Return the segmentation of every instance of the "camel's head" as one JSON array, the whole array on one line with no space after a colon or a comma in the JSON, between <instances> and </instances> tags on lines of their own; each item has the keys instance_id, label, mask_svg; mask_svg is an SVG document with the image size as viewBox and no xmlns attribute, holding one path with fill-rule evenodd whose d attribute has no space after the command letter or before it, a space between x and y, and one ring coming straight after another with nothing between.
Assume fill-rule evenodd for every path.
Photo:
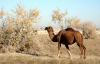
<instances>
[{"instance_id":1,"label":"camel's head","mask_svg":"<svg viewBox=\"0 0 100 64\"><path fill-rule=\"evenodd\" d=\"M45 27L45 31L46 30L49 32L53 32L53 27L51 26L47 27Z\"/></svg>"}]
</instances>

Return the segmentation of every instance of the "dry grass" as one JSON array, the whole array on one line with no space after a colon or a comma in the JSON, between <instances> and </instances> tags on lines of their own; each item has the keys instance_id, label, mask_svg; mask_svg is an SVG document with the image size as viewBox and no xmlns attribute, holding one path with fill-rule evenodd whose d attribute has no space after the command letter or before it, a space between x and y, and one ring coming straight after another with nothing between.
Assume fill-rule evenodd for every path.
<instances>
[{"instance_id":1,"label":"dry grass","mask_svg":"<svg viewBox=\"0 0 100 64\"><path fill-rule=\"evenodd\" d=\"M79 60L80 55L80 51L77 45L75 44L69 46L73 57L73 60L70 60L66 49L64 45L62 45L60 58L55 58L57 57L58 49L58 45L56 41L55 43L51 41L48 35L37 35L32 32L33 28L33 26L32 24L40 21L41 17L39 17L40 11L36 9L34 9L26 10L26 8L20 4L17 4L17 8L14 8L16 9L11 11L15 13L15 15L14 15L7 13L4 12L3 8L1 9L0 14L0 18L2 22L2 26L0 28L0 60L0 64L100 64L100 40L100 36L98 36L98 39L84 39L84 45L85 45L87 49L86 56L87 54L87 58L85 59ZM58 19L63 16L62 15L61 13L60 15L56 17L56 21L57 20L61 21L63 19ZM59 9L58 12L56 11L53 13L57 14L59 13ZM67 10L64 14L66 15L67 14Z\"/></svg>"},{"instance_id":2,"label":"dry grass","mask_svg":"<svg viewBox=\"0 0 100 64\"><path fill-rule=\"evenodd\" d=\"M97 29L95 25L94 25L92 21L85 21L87 22L83 22L83 34L86 39L91 38L92 39L97 38L97 36L96 29Z\"/></svg>"},{"instance_id":3,"label":"dry grass","mask_svg":"<svg viewBox=\"0 0 100 64\"><path fill-rule=\"evenodd\" d=\"M25 54L16 53L10 54L12 53L8 54L4 54L0 55L1 58L0 59L1 60L0 63L1 64L99 64L100 63L100 59L88 59L84 60L76 59L71 60L68 58L56 58L45 56L37 56Z\"/></svg>"},{"instance_id":4,"label":"dry grass","mask_svg":"<svg viewBox=\"0 0 100 64\"><path fill-rule=\"evenodd\" d=\"M62 45L61 50L60 58L56 58L57 56L58 49L56 48L58 48L57 44L58 46L57 42L53 42L50 40L48 35L35 35L34 41L35 41L31 47L31 48L26 51L27 50L22 51L19 53L15 53L13 54L9 52L10 53L1 54L0 57L0 64L7 64L5 63L10 64L14 63L17 64L56 64L54 63L59 64L63 64L61 63L66 64L100 64L100 40L98 39L84 39L84 45L85 45L87 49L86 53L87 57L85 60L83 59L80 60L80 52L79 48L76 44L76 43L72 45L69 46L73 57L72 61L71 59L70 59L66 49L64 45Z\"/></svg>"}]
</instances>

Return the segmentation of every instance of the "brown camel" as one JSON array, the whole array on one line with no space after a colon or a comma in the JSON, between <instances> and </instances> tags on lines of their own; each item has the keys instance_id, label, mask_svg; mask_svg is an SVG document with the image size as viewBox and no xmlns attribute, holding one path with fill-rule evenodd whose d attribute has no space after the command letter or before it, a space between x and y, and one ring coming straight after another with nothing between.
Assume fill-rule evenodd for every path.
<instances>
[{"instance_id":1,"label":"brown camel","mask_svg":"<svg viewBox=\"0 0 100 64\"><path fill-rule=\"evenodd\" d=\"M49 34L50 39L54 42L58 42L58 56L56 57L59 57L60 52L61 44L64 44L66 48L67 49L70 56L70 58L72 58L68 45L70 45L76 42L80 49L81 53L81 57L79 58L82 58L83 52L83 48L84 50L84 60L86 58L85 54L86 52L86 48L83 44L83 38L82 34L78 31L75 30L71 28L64 29L60 31L57 35L54 34L53 27L49 26L50 27L45 27L45 30L47 30Z\"/></svg>"}]
</instances>

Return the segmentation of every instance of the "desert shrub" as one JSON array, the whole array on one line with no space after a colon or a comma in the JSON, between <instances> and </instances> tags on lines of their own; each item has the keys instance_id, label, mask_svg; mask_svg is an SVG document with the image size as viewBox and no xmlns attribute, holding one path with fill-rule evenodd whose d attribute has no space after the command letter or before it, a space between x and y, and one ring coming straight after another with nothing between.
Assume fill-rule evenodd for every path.
<instances>
[{"instance_id":1,"label":"desert shrub","mask_svg":"<svg viewBox=\"0 0 100 64\"><path fill-rule=\"evenodd\" d=\"M67 27L71 27L76 29L81 30L83 31L83 35L86 39L90 38L93 39L97 37L96 31L96 27L93 23L92 21L80 22L80 18L79 20L76 16L75 18L69 19L65 18L65 23Z\"/></svg>"},{"instance_id":2,"label":"desert shrub","mask_svg":"<svg viewBox=\"0 0 100 64\"><path fill-rule=\"evenodd\" d=\"M68 14L67 10L63 13L61 12L59 8L57 9L59 10L53 10L52 19L52 21L56 22L54 23L58 23L58 24L61 28L62 29L65 27L63 26L68 27L80 28L81 24L80 19L79 19L76 17L70 18L66 18L67 13Z\"/></svg>"},{"instance_id":3,"label":"desert shrub","mask_svg":"<svg viewBox=\"0 0 100 64\"><path fill-rule=\"evenodd\" d=\"M56 24L56 21L61 28L62 30L63 28L63 20L64 20L66 15L68 14L67 10L63 13L61 12L59 8L57 10L53 10L52 19Z\"/></svg>"},{"instance_id":4,"label":"desert shrub","mask_svg":"<svg viewBox=\"0 0 100 64\"><path fill-rule=\"evenodd\" d=\"M70 27L80 29L82 28L80 28L82 24L80 21L81 20L76 17L72 17L74 18L67 18L69 19L65 18L65 25L66 27Z\"/></svg>"},{"instance_id":5,"label":"desert shrub","mask_svg":"<svg viewBox=\"0 0 100 64\"><path fill-rule=\"evenodd\" d=\"M40 21L41 17L39 17L40 12L41 11L36 8L34 10L34 8L29 10L28 11L24 5L22 6L21 4L17 4L17 7L14 7L14 10L10 10L14 13L13 15L7 12L8 13L4 12L4 8L1 8L0 15L0 20L2 21L2 25L0 27L0 52L6 53L6 50L10 51L8 52L13 52L17 51L18 52L25 51L29 49L30 49L33 44L34 41L33 37L34 39L34 35L32 31L33 31L33 23L38 23Z\"/></svg>"},{"instance_id":6,"label":"desert shrub","mask_svg":"<svg viewBox=\"0 0 100 64\"><path fill-rule=\"evenodd\" d=\"M96 38L96 34L97 36L96 31L96 27L93 23L92 21L85 21L87 22L83 22L83 35L86 39L91 38L92 39Z\"/></svg>"}]
</instances>

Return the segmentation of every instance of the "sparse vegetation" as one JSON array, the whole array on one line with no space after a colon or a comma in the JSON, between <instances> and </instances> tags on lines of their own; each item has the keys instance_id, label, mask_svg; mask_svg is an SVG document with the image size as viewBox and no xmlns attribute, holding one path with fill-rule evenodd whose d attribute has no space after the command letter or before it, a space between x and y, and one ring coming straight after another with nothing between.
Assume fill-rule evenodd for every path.
<instances>
[{"instance_id":1,"label":"sparse vegetation","mask_svg":"<svg viewBox=\"0 0 100 64\"><path fill-rule=\"evenodd\" d=\"M96 31L96 27L93 23L92 21L85 21L87 22L83 22L83 34L86 39L91 38L93 39L97 37Z\"/></svg>"},{"instance_id":2,"label":"sparse vegetation","mask_svg":"<svg viewBox=\"0 0 100 64\"><path fill-rule=\"evenodd\" d=\"M63 29L63 21L65 17L68 13L66 9L65 13L60 12L60 9L58 8L58 10L53 10L52 19L55 23L57 22L59 26L61 27L61 29ZM57 21L58 21L58 22Z\"/></svg>"},{"instance_id":3,"label":"sparse vegetation","mask_svg":"<svg viewBox=\"0 0 100 64\"><path fill-rule=\"evenodd\" d=\"M86 52L87 57L86 60L79 60L79 57L76 57L80 55L80 51L76 44L74 44L70 46L69 47L73 56L73 60L70 60L66 49L64 45L63 44L61 50L61 54L60 58L57 59L56 57L58 52L57 47L58 49L57 43L55 43L50 40L48 35L37 35L33 33L33 23L37 23L40 22L41 16L39 16L41 11L36 8L34 8L29 10L28 11L24 5L22 6L21 4L17 4L17 7L14 7L14 10L12 9L13 14L11 14L7 12L4 11L4 8L1 8L0 15L0 21L2 21L2 23L0 27L0 64L34 64L100 64L100 39L99 41L100 35L97 36L99 36L98 39L94 39L96 35L96 28L92 22L88 21L82 23L81 21L80 23L80 19L76 18L67 19L66 17L65 17L68 13L66 9L65 13L61 13L59 9L53 11L54 14L52 16L54 22L58 21L58 23L61 27L64 20L65 22L63 23L65 23L67 27L74 27L79 29L83 29L83 34L85 38L92 38L90 39L84 39L84 45L85 45L87 49L87 54ZM40 28L43 29L43 27ZM6 54L3 54L4 53Z\"/></svg>"},{"instance_id":4,"label":"sparse vegetation","mask_svg":"<svg viewBox=\"0 0 100 64\"><path fill-rule=\"evenodd\" d=\"M56 21L61 28L62 30L64 26L63 24L65 24L66 27L70 27L79 28L80 26L80 19L79 19L76 17L69 19L71 18L66 18L66 16L68 13L66 9L65 13L62 13L58 7L58 10L53 10L52 19L56 24Z\"/></svg>"},{"instance_id":5,"label":"sparse vegetation","mask_svg":"<svg viewBox=\"0 0 100 64\"><path fill-rule=\"evenodd\" d=\"M14 10L10 10L14 13L13 15L8 13L4 12L4 8L1 9L0 14L0 18L2 22L2 26L0 28L0 41L1 47L0 51L1 53L4 52L2 53L11 52L19 52L26 51L26 52L31 48L34 43L34 35L32 31L33 31L33 23L36 23L40 21L41 17L39 17L40 12L37 8L33 9L35 8L28 10L26 10L26 8L23 4L23 7L21 4L17 4L17 7L14 7Z\"/></svg>"},{"instance_id":6,"label":"sparse vegetation","mask_svg":"<svg viewBox=\"0 0 100 64\"><path fill-rule=\"evenodd\" d=\"M79 21L81 20L76 17L69 19L71 18L66 18L67 13L68 15L67 9L65 13L60 12L60 11L59 7L58 10L54 10L52 15L52 19L55 23L58 22L59 26L62 27L63 30L63 22L64 22L66 27L70 27L83 30L83 34L85 38L96 38L96 27L92 22L92 21L81 22Z\"/></svg>"},{"instance_id":7,"label":"sparse vegetation","mask_svg":"<svg viewBox=\"0 0 100 64\"><path fill-rule=\"evenodd\" d=\"M80 27L82 23L79 21L81 20L76 17L70 19L69 17L69 19L65 18L65 25L66 27L70 27L80 29Z\"/></svg>"}]
</instances>

